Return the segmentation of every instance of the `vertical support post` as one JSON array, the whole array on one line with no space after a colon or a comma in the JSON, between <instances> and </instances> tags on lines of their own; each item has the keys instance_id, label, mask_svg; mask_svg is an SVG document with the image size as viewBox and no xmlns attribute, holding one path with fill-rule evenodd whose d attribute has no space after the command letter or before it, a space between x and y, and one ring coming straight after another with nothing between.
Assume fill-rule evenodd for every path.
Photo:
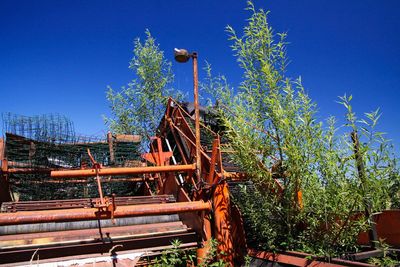
<instances>
[{"instance_id":1,"label":"vertical support post","mask_svg":"<svg viewBox=\"0 0 400 267\"><path fill-rule=\"evenodd\" d=\"M210 167L209 174L208 178L207 183L211 185L213 183L214 179L215 165L216 165L218 153L220 144L219 136L213 140L212 151Z\"/></svg>"},{"instance_id":2,"label":"vertical support post","mask_svg":"<svg viewBox=\"0 0 400 267\"><path fill-rule=\"evenodd\" d=\"M109 132L107 134L107 139L109 147L110 159L110 161L111 165L115 163L115 157L113 145L113 139L112 134L113 133Z\"/></svg>"},{"instance_id":3,"label":"vertical support post","mask_svg":"<svg viewBox=\"0 0 400 267\"><path fill-rule=\"evenodd\" d=\"M203 212L203 235L202 247L198 248L196 252L197 260L198 265L201 265L206 258L207 260L207 257L210 252L211 246L212 233L211 232L212 230L211 225L209 212Z\"/></svg>"},{"instance_id":4,"label":"vertical support post","mask_svg":"<svg viewBox=\"0 0 400 267\"><path fill-rule=\"evenodd\" d=\"M5 171L7 166L4 165L6 165L5 158L5 150L4 139L2 138L0 138L0 172L3 171Z\"/></svg>"},{"instance_id":5,"label":"vertical support post","mask_svg":"<svg viewBox=\"0 0 400 267\"><path fill-rule=\"evenodd\" d=\"M157 137L156 138L157 144L158 156L159 162L159 166L164 166L165 164L165 159L163 155L163 151L162 147L161 138Z\"/></svg>"},{"instance_id":6,"label":"vertical support post","mask_svg":"<svg viewBox=\"0 0 400 267\"><path fill-rule=\"evenodd\" d=\"M199 104L198 83L198 57L197 52L193 52L191 56L193 60L193 75L194 93L194 97L195 119L195 126L196 148L196 171L198 182L201 180L201 164L200 143L200 123Z\"/></svg>"},{"instance_id":7,"label":"vertical support post","mask_svg":"<svg viewBox=\"0 0 400 267\"><path fill-rule=\"evenodd\" d=\"M8 170L8 163L6 159L5 158L5 143L3 138L0 138L0 205L4 202L12 201L13 196L12 195L12 194L8 180L8 174L7 176Z\"/></svg>"},{"instance_id":8,"label":"vertical support post","mask_svg":"<svg viewBox=\"0 0 400 267\"><path fill-rule=\"evenodd\" d=\"M101 165L95 161L95 160L91 153L89 148L87 148L87 152L90 159L92 163L92 168L94 168L95 169L97 185L98 186L98 190L100 198L101 206L104 207L105 207L105 201L103 195L101 183L99 174L99 170L101 167Z\"/></svg>"},{"instance_id":9,"label":"vertical support post","mask_svg":"<svg viewBox=\"0 0 400 267\"><path fill-rule=\"evenodd\" d=\"M371 248L372 247L376 248L378 244L377 243L378 239L376 227L375 223L371 214L372 208L370 201L365 196L367 189L367 183L365 169L364 161L360 149L359 140L357 132L353 131L351 134L351 138L353 143L355 157L358 174L361 184L363 192L363 197L365 210L365 214L369 221L370 226L369 235Z\"/></svg>"},{"instance_id":10,"label":"vertical support post","mask_svg":"<svg viewBox=\"0 0 400 267\"><path fill-rule=\"evenodd\" d=\"M225 180L223 182L217 185L214 192L213 196L214 218L214 225L215 237L218 242L218 252L221 253L220 256L229 266L234 266L233 261L233 241L231 232L232 230L231 222L230 205L230 199L228 186Z\"/></svg>"},{"instance_id":11,"label":"vertical support post","mask_svg":"<svg viewBox=\"0 0 400 267\"><path fill-rule=\"evenodd\" d=\"M197 257L200 261L206 258L210 250L210 243L212 236L212 232L211 234L212 228L210 218L210 212L205 212L203 215L203 230L204 234L203 247L198 249L197 252ZM209 174L206 181L208 185L212 184L214 179L215 167L217 159L219 146L219 139L218 137L214 139L212 149L212 153L210 167Z\"/></svg>"}]
</instances>

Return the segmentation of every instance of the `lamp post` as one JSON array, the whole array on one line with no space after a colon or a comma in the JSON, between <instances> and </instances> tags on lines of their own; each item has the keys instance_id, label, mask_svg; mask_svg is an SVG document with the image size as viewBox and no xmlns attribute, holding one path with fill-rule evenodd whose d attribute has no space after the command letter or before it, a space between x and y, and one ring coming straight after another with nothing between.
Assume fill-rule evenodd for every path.
<instances>
[{"instance_id":1,"label":"lamp post","mask_svg":"<svg viewBox=\"0 0 400 267\"><path fill-rule=\"evenodd\" d=\"M201 179L201 166L200 143L200 122L199 105L198 82L198 57L197 52L190 53L185 49L178 49L174 48L174 54L175 60L180 63L186 63L191 57L193 61L193 72L194 98L195 120L195 128L196 160L196 173L198 183Z\"/></svg>"}]
</instances>

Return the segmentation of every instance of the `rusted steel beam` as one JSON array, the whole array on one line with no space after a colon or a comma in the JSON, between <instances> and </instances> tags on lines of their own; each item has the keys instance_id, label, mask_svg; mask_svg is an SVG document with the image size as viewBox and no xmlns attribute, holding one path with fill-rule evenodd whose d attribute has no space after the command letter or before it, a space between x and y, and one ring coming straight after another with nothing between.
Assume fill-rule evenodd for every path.
<instances>
[{"instance_id":1,"label":"rusted steel beam","mask_svg":"<svg viewBox=\"0 0 400 267\"><path fill-rule=\"evenodd\" d=\"M7 173L8 169L8 162L6 158L5 160L5 143L3 138L0 138L0 207L2 202L11 201L12 199L12 194L10 188L10 184L9 182Z\"/></svg>"},{"instance_id":2,"label":"rusted steel beam","mask_svg":"<svg viewBox=\"0 0 400 267\"><path fill-rule=\"evenodd\" d=\"M112 137L114 138L116 142L128 142L137 143L141 142L141 136L139 135L133 135L121 134L117 134Z\"/></svg>"},{"instance_id":3,"label":"rusted steel beam","mask_svg":"<svg viewBox=\"0 0 400 267\"><path fill-rule=\"evenodd\" d=\"M47 210L38 212L34 211L30 211L11 213L6 213L0 214L0 225L14 225L35 223L60 222L87 220L106 219L111 218L111 213L105 212L99 213L98 209L94 208L86 209L79 208L79 209ZM133 205L125 206L119 206L114 212L114 218L129 217L139 216L162 215L180 213L204 211L211 211L211 203L200 201L194 201L192 202L180 202L176 203L154 204Z\"/></svg>"},{"instance_id":4,"label":"rusted steel beam","mask_svg":"<svg viewBox=\"0 0 400 267\"><path fill-rule=\"evenodd\" d=\"M195 121L195 119L184 109L182 107L176 100L172 99L171 99L174 104L177 108L173 110L179 111L182 116L183 116L184 113L191 121ZM204 123L200 121L200 126L207 130L210 133L215 137L217 134L215 132L208 128L208 126ZM173 117L175 116L171 116L169 117Z\"/></svg>"},{"instance_id":5,"label":"rusted steel beam","mask_svg":"<svg viewBox=\"0 0 400 267\"><path fill-rule=\"evenodd\" d=\"M5 158L5 154L4 151L5 153L4 144L4 139L2 138L0 138L0 164L2 164L2 162ZM0 167L2 167L1 165Z\"/></svg>"},{"instance_id":6,"label":"rusted steel beam","mask_svg":"<svg viewBox=\"0 0 400 267\"><path fill-rule=\"evenodd\" d=\"M59 179L50 179L28 180L24 180L23 183L38 184L48 183L53 184L60 184L70 183L85 184L93 182L89 179L70 179L66 180L62 178L57 178ZM156 177L147 177L143 178L137 177L134 177L130 178L119 178L111 179L103 178L100 183L108 183L127 182L133 182L154 181L159 179ZM23 182L19 181L14 181L10 184L17 185L15 184L20 184Z\"/></svg>"},{"instance_id":7,"label":"rusted steel beam","mask_svg":"<svg viewBox=\"0 0 400 267\"><path fill-rule=\"evenodd\" d=\"M186 134L185 136L185 134L179 127L174 124L171 125L182 135L182 137L186 140L193 146L195 147L197 145L191 140L190 139ZM205 160L209 161L212 159L202 150L200 150L201 155L205 158Z\"/></svg>"},{"instance_id":8,"label":"rusted steel beam","mask_svg":"<svg viewBox=\"0 0 400 267\"><path fill-rule=\"evenodd\" d=\"M288 264L291 266L297 266L301 267L305 266L312 267L341 267L345 266L362 267L372 267L373 265L365 263L345 260L337 259L333 259L329 262L325 262L321 259L315 256L309 254L297 252L290 252L274 253L270 252L253 250L249 250L248 255L252 257L278 263Z\"/></svg>"},{"instance_id":9,"label":"rusted steel beam","mask_svg":"<svg viewBox=\"0 0 400 267\"><path fill-rule=\"evenodd\" d=\"M107 140L109 147L110 159L110 163L113 164L115 163L115 157L113 143L113 137L111 132L108 132L107 135Z\"/></svg>"},{"instance_id":10,"label":"rusted steel beam","mask_svg":"<svg viewBox=\"0 0 400 267\"><path fill-rule=\"evenodd\" d=\"M16 212L27 211L44 210L65 209L86 208L90 208L94 206L92 205L100 200L98 199L91 199L87 198L85 199L78 199L56 200L29 201L9 202L4 202L2 205L1 212ZM115 202L117 206L126 205L137 205L141 204L166 203L175 202L175 198L170 195L157 195L155 196L146 196L124 197L115 197Z\"/></svg>"},{"instance_id":11,"label":"rusted steel beam","mask_svg":"<svg viewBox=\"0 0 400 267\"><path fill-rule=\"evenodd\" d=\"M131 175L135 174L158 173L172 172L187 171L193 171L197 168L195 164L190 164L188 165L181 165L161 166L139 167L128 167L112 168L108 168L98 169L98 173L100 176L111 175L109 176L116 175ZM51 171L51 177L62 177L66 178L73 177L87 177L96 176L96 169L87 169L85 170L71 170L55 171Z\"/></svg>"},{"instance_id":12,"label":"rusted steel beam","mask_svg":"<svg viewBox=\"0 0 400 267\"><path fill-rule=\"evenodd\" d=\"M200 122L199 103L198 82L198 59L197 52L193 52L192 54L193 64L193 74L194 94L194 98L195 120L195 127L196 147L195 145L196 151L196 167L197 165L196 171L198 182L200 182L201 178L201 158L200 151L201 147L200 138Z\"/></svg>"},{"instance_id":13,"label":"rusted steel beam","mask_svg":"<svg viewBox=\"0 0 400 267\"><path fill-rule=\"evenodd\" d=\"M364 260L369 258L373 258L383 257L384 255L384 251L380 249L375 249L377 250L365 251L356 253L346 256L347 259L351 259L353 261L357 261Z\"/></svg>"},{"instance_id":14,"label":"rusted steel beam","mask_svg":"<svg viewBox=\"0 0 400 267\"><path fill-rule=\"evenodd\" d=\"M47 174L51 171L50 167L49 169L39 168L9 168L7 172L10 174L23 174L42 173Z\"/></svg>"},{"instance_id":15,"label":"rusted steel beam","mask_svg":"<svg viewBox=\"0 0 400 267\"><path fill-rule=\"evenodd\" d=\"M219 138L215 138L213 141L212 148L212 153L210 165L209 175L207 181L208 184L210 184L213 182L215 173L215 167L217 160L217 155L219 148Z\"/></svg>"}]
</instances>

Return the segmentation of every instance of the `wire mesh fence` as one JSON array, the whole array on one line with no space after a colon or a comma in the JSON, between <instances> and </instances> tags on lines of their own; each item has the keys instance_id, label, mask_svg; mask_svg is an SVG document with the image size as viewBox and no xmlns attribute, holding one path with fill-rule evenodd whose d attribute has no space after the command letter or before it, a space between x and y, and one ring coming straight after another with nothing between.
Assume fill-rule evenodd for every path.
<instances>
[{"instance_id":1,"label":"wire mesh fence","mask_svg":"<svg viewBox=\"0 0 400 267\"><path fill-rule=\"evenodd\" d=\"M5 156L8 162L8 168L13 170L8 177L15 199L24 200L60 199L87 197L98 197L97 187L93 178L86 179L86 181L71 178L58 181L51 180L50 171L60 169L71 169L92 168L92 163L88 155L88 148L96 161L106 167L117 166L129 166L140 164L139 142L125 142L109 140L105 137L88 136L76 135L73 122L63 116L56 114L52 114L28 117L9 113L2 114L3 133L5 133ZM104 183L103 188L105 194L133 195L136 189L131 182L120 182L116 179L114 183ZM111 161L111 152L114 156ZM109 141L113 142L111 147Z\"/></svg>"}]
</instances>

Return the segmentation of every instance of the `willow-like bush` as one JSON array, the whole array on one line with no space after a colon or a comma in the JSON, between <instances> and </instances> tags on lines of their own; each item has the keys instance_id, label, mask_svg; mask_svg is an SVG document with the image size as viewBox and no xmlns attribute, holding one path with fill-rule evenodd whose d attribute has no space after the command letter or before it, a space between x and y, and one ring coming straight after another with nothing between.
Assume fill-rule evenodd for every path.
<instances>
[{"instance_id":1,"label":"willow-like bush","mask_svg":"<svg viewBox=\"0 0 400 267\"><path fill-rule=\"evenodd\" d=\"M248 174L254 185L251 189L245 187L235 200L239 205L247 221L247 229L256 246L271 250L293 249L328 256L357 251L356 239L359 232L368 229L368 218L362 215L367 207L371 212L399 206L399 174L392 148L382 133L376 131L376 126L380 115L378 111L366 113L364 119L357 119L352 109L350 102L352 97L342 96L339 101L347 110L346 124L338 126L335 117L323 121L317 118L317 105L311 100L301 82L301 78L293 79L285 75L288 61L286 51L287 42L285 33L275 33L268 22L268 12L257 10L250 1L247 8L251 15L241 35L228 25L227 29L237 61L243 72L243 80L238 88L232 89L224 76L212 77L210 64L207 68L207 78L201 88L218 100L216 104L227 130L225 134L230 140L231 146L235 150L234 159ZM365 169L365 179L360 179L354 152L354 145L350 137L352 131L358 134L360 146L359 152ZM276 181L280 182L282 189L277 185Z\"/></svg>"}]
</instances>

